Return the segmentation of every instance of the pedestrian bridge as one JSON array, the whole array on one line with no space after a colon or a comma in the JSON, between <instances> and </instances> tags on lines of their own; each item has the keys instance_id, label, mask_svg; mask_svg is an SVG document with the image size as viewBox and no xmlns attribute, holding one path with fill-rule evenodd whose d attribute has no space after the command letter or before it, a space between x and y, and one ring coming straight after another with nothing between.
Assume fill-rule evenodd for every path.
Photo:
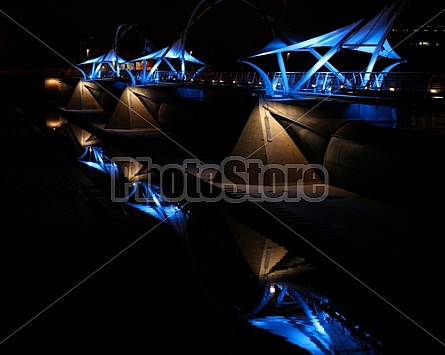
<instances>
[{"instance_id":1,"label":"pedestrian bridge","mask_svg":"<svg viewBox=\"0 0 445 355\"><path fill-rule=\"evenodd\" d=\"M299 96L304 93L323 94L358 94L363 93L369 95L386 97L394 93L415 93L427 96L443 95L445 91L445 73L405 72L342 72L337 74L330 72L315 72L303 85L298 86L299 81L306 76L307 72L287 72L284 77L281 72L262 73L257 71L249 72L216 72L203 70L195 72L155 71L149 84L172 84L199 87L225 87L245 89L269 97L291 97L295 95ZM133 85L141 85L142 71L129 71L121 74L122 85L129 83ZM104 77L115 78L112 72L108 72ZM290 89L286 89L285 80Z\"/></svg>"},{"instance_id":2,"label":"pedestrian bridge","mask_svg":"<svg viewBox=\"0 0 445 355\"><path fill-rule=\"evenodd\" d=\"M325 34L314 37L294 33L290 34L269 18L267 23L273 36L261 49L242 58L236 60L242 70L229 72L220 72L200 59L186 47L188 32L198 19L223 1L201 1L194 10L185 29L174 43L157 51L146 39L144 55L130 59L125 59L118 55L120 39L129 31L137 28L133 25L122 25L118 27L112 47L104 54L95 58L90 58L74 66L82 75L84 80L113 79L122 87L128 83L134 86L161 84L178 84L192 86L227 86L248 89L267 97L291 97L305 93L328 94L359 94L365 91L374 96L385 96L389 93L398 92L419 93L429 95L440 95L444 92L445 84L444 74L417 72L406 73L393 71L408 60L398 55L388 40L388 35L400 13L406 5L407 1L393 1L375 14ZM349 71L335 66L339 55L352 57L352 61L361 62L369 56L362 64L358 64L359 70ZM304 71L294 70L289 59L290 53L297 53L304 56L308 69ZM265 68L265 62L273 63L271 71ZM245 6L257 8L247 1L242 1Z\"/></svg>"}]
</instances>

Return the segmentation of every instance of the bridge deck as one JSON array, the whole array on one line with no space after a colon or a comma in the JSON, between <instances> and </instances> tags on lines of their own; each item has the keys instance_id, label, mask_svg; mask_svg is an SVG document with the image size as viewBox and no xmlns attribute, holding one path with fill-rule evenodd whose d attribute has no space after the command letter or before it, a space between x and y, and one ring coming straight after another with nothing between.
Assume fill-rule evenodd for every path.
<instances>
[{"instance_id":1,"label":"bridge deck","mask_svg":"<svg viewBox=\"0 0 445 355\"><path fill-rule=\"evenodd\" d=\"M123 71L118 79L112 72L103 72L100 78L112 78L136 85L165 84L174 84L204 87L227 87L253 91L267 96L284 97L307 93L318 94L336 94L345 95L365 94L373 96L384 96L407 93L442 97L445 92L445 73L421 72L373 72L369 73L363 72L342 72L338 74L331 72L316 72L304 85L297 89L295 87L298 82L306 73L302 72L287 72L286 74L289 90L285 91L283 74L279 72L268 72L266 78L257 72L226 72L202 71L198 72L156 71L150 80L143 80L143 72L139 70Z\"/></svg>"}]
</instances>

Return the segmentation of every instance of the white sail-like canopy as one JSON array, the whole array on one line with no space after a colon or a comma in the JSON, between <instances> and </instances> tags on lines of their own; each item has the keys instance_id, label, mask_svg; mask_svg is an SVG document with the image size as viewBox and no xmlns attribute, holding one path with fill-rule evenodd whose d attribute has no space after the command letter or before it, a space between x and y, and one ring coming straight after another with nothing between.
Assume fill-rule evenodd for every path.
<instances>
[{"instance_id":1,"label":"white sail-like canopy","mask_svg":"<svg viewBox=\"0 0 445 355\"><path fill-rule=\"evenodd\" d=\"M138 58L131 60L125 63L131 63L141 61L145 62L152 59L156 60L156 62L147 74L146 69L146 63L143 66L142 80L141 78L142 83L152 80L154 74L157 69L162 62L164 62L168 65L172 72L179 72L170 62L171 59L181 60L181 69L180 71L184 76L185 72L185 68L184 63L187 62L195 63L197 64L204 65L206 64L194 57L188 52L184 48L183 42L184 40L182 36L180 39L175 42L171 45L162 49Z\"/></svg>"},{"instance_id":2,"label":"white sail-like canopy","mask_svg":"<svg viewBox=\"0 0 445 355\"><path fill-rule=\"evenodd\" d=\"M338 45L344 48L373 54L377 48L379 56L394 59L401 59L393 49L386 38L388 33L395 19L396 15L400 12L400 8L395 9L396 3L395 3L383 9L375 16L368 20L364 19L360 20L349 25L322 35L289 45L279 47L276 38L265 47L250 57L255 57L273 54L281 52L302 51L306 51L311 48L322 47L334 47ZM383 38L383 45L381 43Z\"/></svg>"},{"instance_id":3,"label":"white sail-like canopy","mask_svg":"<svg viewBox=\"0 0 445 355\"><path fill-rule=\"evenodd\" d=\"M107 64L110 70L114 72L118 77L119 73L119 68L120 64L126 63L126 60L118 56L113 46L109 51L102 55L94 58L89 59L76 65L78 67L85 65L91 65L92 67L90 72L88 76L91 79L96 79L100 77L100 70L103 64Z\"/></svg>"},{"instance_id":4,"label":"white sail-like canopy","mask_svg":"<svg viewBox=\"0 0 445 355\"><path fill-rule=\"evenodd\" d=\"M395 1L378 12L373 16L355 22L346 26L322 35L301 41L296 41L292 44L279 47L279 42L276 38L261 50L249 57L250 58L274 54L277 56L284 82L285 90L290 90L287 86L286 69L282 57L283 52L295 52L302 51L309 52L317 58L317 62L295 85L293 89L298 90L318 70L323 66L325 66L338 77L342 79L342 75L329 61L331 57L342 49L347 49L371 54L365 73L371 73L376 62L379 57L400 61L401 57L396 53L389 43L387 39L388 34L401 11L407 3L407 0L401 1ZM329 48L326 54L322 55L316 51L321 47L325 47Z\"/></svg>"},{"instance_id":5,"label":"white sail-like canopy","mask_svg":"<svg viewBox=\"0 0 445 355\"><path fill-rule=\"evenodd\" d=\"M205 64L196 58L192 56L189 52L185 51L183 52L181 40L177 40L173 45L169 46L157 51L141 57L127 61L129 62L133 62L154 59L182 59L184 56L184 60L195 63L200 64Z\"/></svg>"},{"instance_id":6,"label":"white sail-like canopy","mask_svg":"<svg viewBox=\"0 0 445 355\"><path fill-rule=\"evenodd\" d=\"M297 51L306 51L311 48L322 47L333 47L340 43L342 48L347 48L353 50L364 52L372 54L375 50L380 40L380 31L376 31L375 29L371 29L368 31L359 31L351 36L350 34L356 27L360 25L361 21L354 22L355 23L322 35L303 41L289 45L280 46L281 41L275 39L262 49L250 57L255 57L279 53ZM386 38L383 45L379 52L379 56L394 59L402 59L391 47L387 39Z\"/></svg>"}]
</instances>

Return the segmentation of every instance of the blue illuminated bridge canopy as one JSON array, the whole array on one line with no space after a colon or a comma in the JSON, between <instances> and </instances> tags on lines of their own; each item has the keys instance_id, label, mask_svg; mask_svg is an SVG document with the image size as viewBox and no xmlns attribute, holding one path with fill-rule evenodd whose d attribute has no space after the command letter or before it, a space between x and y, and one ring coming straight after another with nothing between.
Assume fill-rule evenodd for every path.
<instances>
[{"instance_id":1,"label":"blue illuminated bridge canopy","mask_svg":"<svg viewBox=\"0 0 445 355\"><path fill-rule=\"evenodd\" d=\"M373 14L328 33L313 37L292 36L286 34L277 27L272 19L268 19L273 38L265 47L245 58L239 58L238 62L252 69L251 71L217 73L208 65L186 49L187 33L194 24L212 8L220 4L224 0L208 1L202 0L195 8L190 17L186 27L176 41L170 45L160 49L147 49L144 55L127 61L118 55L117 42L124 32L134 27L130 25L122 25L117 29L115 41L111 49L102 55L79 63L75 66L83 75L85 80L95 80L103 78L125 79L135 85L142 85L163 82L175 83L223 85L237 86L261 91L267 96L291 96L296 93L309 92L327 93L363 90L380 90L396 91L401 89L400 83L405 79L392 74L392 69L405 61L395 51L388 41L387 37L400 13L407 4L407 0L392 2ZM331 59L341 52L343 56L345 52L358 52L369 57L365 68L361 71L347 72L337 69ZM294 52L303 52L311 55L315 63L308 71L293 71L289 64L289 55ZM274 57L278 71L268 72L255 61L265 57ZM432 90L422 86L409 88L411 90ZM384 64L385 68L375 71L376 64ZM248 1L239 0L243 3L260 11ZM414 82L411 77L408 82Z\"/></svg>"}]
</instances>

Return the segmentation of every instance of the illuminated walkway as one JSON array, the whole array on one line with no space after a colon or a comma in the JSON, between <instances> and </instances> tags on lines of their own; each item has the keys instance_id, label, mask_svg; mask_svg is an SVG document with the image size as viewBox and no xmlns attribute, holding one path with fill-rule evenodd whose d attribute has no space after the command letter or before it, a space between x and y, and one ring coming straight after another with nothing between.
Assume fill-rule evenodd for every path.
<instances>
[{"instance_id":1,"label":"illuminated walkway","mask_svg":"<svg viewBox=\"0 0 445 355\"><path fill-rule=\"evenodd\" d=\"M338 75L331 72L316 72L309 77L305 84L291 91L286 91L284 83L286 80L289 86L295 86L301 78L305 77L308 72L286 72L284 76L281 72L272 72L262 75L257 72L214 72L210 71L192 72L161 71L157 70L153 75L150 85L165 84L202 88L228 87L250 91L255 94L271 98L285 98L300 97L304 94L310 94L331 96L344 95L358 95L388 98L402 96L406 94L414 94L442 98L445 91L445 73L407 72L372 72L368 73L360 72L343 72ZM120 79L127 80L128 85L138 86L143 85L138 79L140 72L136 71L130 75L123 74Z\"/></svg>"},{"instance_id":2,"label":"illuminated walkway","mask_svg":"<svg viewBox=\"0 0 445 355\"><path fill-rule=\"evenodd\" d=\"M127 31L136 29L134 25L121 25L116 32L115 41L109 51L98 57L89 59L76 65L84 80L113 79L132 86L139 86L159 84L171 84L195 86L228 86L250 90L267 97L293 97L307 93L334 95L347 93L357 94L368 93L374 96L385 96L401 93L420 93L424 95L443 97L445 89L445 79L444 74L395 72L395 68L407 61L397 54L387 38L396 20L408 1L397 1L391 2L374 15L360 20L328 33L310 38L301 38L283 33L274 27L273 19L268 19L270 28L275 37L260 50L246 58L238 58L239 63L252 69L252 71L228 72L217 72L186 49L187 34L192 26L211 9L223 1L201 1L196 7L190 17L187 26L176 41L170 45L158 50L146 48L149 53L143 56L126 61L118 55L118 41ZM336 68L331 62L339 53L352 55L356 54L369 55L369 60L361 71L347 71ZM315 61L311 68L305 71L293 70L289 64L289 56L294 53L304 53L311 56L311 62ZM277 72L265 72L259 59L269 56L275 57ZM243 0L242 3L259 11L255 6Z\"/></svg>"}]
</instances>

